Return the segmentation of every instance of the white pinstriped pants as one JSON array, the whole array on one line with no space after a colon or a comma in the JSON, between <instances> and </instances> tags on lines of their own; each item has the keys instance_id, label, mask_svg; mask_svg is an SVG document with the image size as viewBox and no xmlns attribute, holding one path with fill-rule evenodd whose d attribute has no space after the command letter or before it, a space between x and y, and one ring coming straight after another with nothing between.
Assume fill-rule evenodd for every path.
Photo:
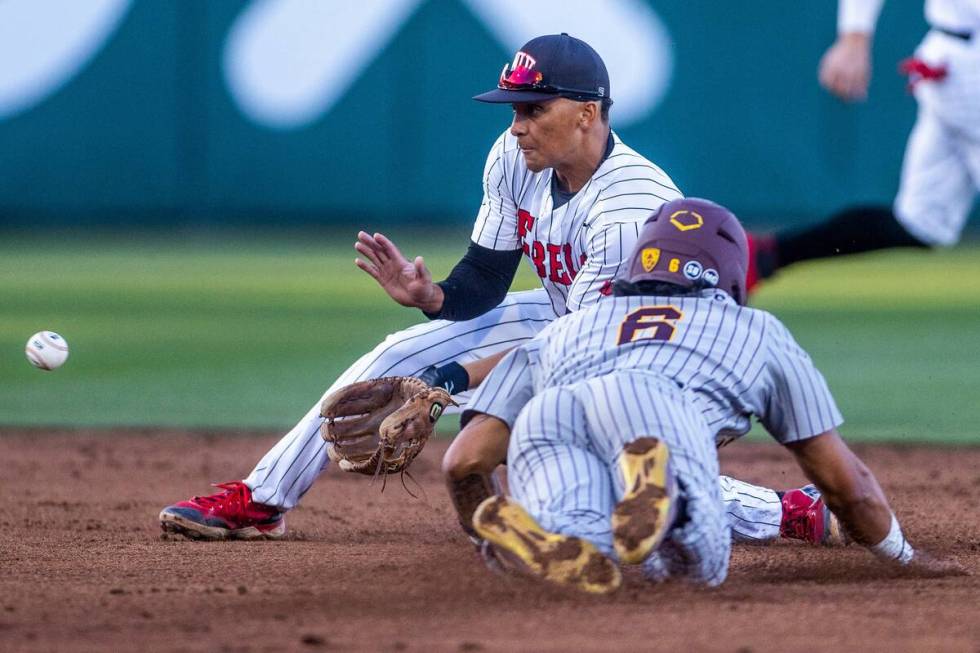
<instances>
[{"instance_id":1,"label":"white pinstriped pants","mask_svg":"<svg viewBox=\"0 0 980 653\"><path fill-rule=\"evenodd\" d=\"M918 110L916 121L908 139L903 160L899 191L894 203L894 214L912 235L930 245L950 246L958 241L980 188L980 38L975 34L969 42L932 29L916 50L916 56L933 65L941 65L949 69L945 79L919 82L915 88Z\"/></svg>"},{"instance_id":2,"label":"white pinstriped pants","mask_svg":"<svg viewBox=\"0 0 980 653\"><path fill-rule=\"evenodd\" d=\"M640 373L620 372L562 387L551 388L532 399L519 416L513 430L508 453L508 480L512 496L548 531L586 538L607 555L614 556L610 518L616 503L625 493L617 462L624 445L639 437L654 436L666 442L671 452L672 468L686 503L686 516L644 564L646 575L655 582L677 577L708 586L718 585L726 578L731 544L731 531L718 481L718 460L713 437L700 412L693 408L681 390L666 380Z\"/></svg>"}]
</instances>

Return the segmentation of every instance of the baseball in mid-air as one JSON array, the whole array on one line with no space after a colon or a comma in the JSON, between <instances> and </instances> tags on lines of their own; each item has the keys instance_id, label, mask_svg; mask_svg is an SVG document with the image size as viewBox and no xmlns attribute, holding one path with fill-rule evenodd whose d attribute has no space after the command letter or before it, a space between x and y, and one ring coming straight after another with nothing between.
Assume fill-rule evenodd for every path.
<instances>
[{"instance_id":1,"label":"baseball in mid-air","mask_svg":"<svg viewBox=\"0 0 980 653\"><path fill-rule=\"evenodd\" d=\"M49 371L59 368L67 360L69 353L68 343L61 335L51 331L41 331L30 337L25 347L25 353L28 360L31 364L40 369Z\"/></svg>"}]
</instances>

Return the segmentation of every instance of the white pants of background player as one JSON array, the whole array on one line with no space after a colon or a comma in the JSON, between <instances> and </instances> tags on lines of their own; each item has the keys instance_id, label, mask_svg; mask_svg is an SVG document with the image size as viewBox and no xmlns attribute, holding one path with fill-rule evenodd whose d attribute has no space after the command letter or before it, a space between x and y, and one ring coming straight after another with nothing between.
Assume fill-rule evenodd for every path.
<instances>
[{"instance_id":1,"label":"white pants of background player","mask_svg":"<svg viewBox=\"0 0 980 653\"><path fill-rule=\"evenodd\" d=\"M903 162L899 192L894 205L895 216L911 235L930 245L950 246L958 241L980 187L980 33L968 41L933 31L926 36L915 55L931 66L946 66L947 77L939 81L922 81L916 85L915 94L918 104L917 120L909 137Z\"/></svg>"},{"instance_id":2,"label":"white pants of background player","mask_svg":"<svg viewBox=\"0 0 980 653\"><path fill-rule=\"evenodd\" d=\"M530 339L556 317L546 291L538 290L510 293L498 307L473 320L458 322L437 320L417 325L390 335L372 351L359 359L326 390L324 397L340 387L360 380L395 375L415 375L431 365L442 365L452 361L467 363L515 346ZM323 421L318 412L322 397L293 428L262 458L244 482L252 491L254 501L288 510L293 508L310 488L329 462L324 443L318 432ZM722 477L722 490L737 541L768 541L778 537L782 503L774 491ZM468 393L455 397L463 404Z\"/></svg>"},{"instance_id":3,"label":"white pants of background player","mask_svg":"<svg viewBox=\"0 0 980 653\"><path fill-rule=\"evenodd\" d=\"M670 468L679 486L683 516L654 553L644 563L644 572L654 582L677 578L711 586L722 583L727 574L731 542L730 525L721 499L718 478L718 457L713 435L702 415L672 382L639 372L620 372L561 387L550 388L530 401L515 422L508 450L508 479L511 496L547 531L587 539L609 557L615 557L610 519L616 503L624 496L624 482L617 463L624 447L633 440L652 435L667 443L670 454ZM616 405L616 398L637 396L646 410L630 412Z\"/></svg>"}]
</instances>

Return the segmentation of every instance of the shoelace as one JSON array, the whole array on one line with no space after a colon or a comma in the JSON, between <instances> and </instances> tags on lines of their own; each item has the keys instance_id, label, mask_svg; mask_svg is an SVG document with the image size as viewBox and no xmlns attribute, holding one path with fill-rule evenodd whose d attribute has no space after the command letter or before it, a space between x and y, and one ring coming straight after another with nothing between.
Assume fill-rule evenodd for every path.
<instances>
[{"instance_id":1,"label":"shoelace","mask_svg":"<svg viewBox=\"0 0 980 653\"><path fill-rule=\"evenodd\" d=\"M239 505L245 505L246 501L245 492L245 486L240 483L218 483L211 486L223 489L226 491L217 494L205 496L195 496L193 500L198 503L206 505L217 504L224 504L236 498Z\"/></svg>"}]
</instances>

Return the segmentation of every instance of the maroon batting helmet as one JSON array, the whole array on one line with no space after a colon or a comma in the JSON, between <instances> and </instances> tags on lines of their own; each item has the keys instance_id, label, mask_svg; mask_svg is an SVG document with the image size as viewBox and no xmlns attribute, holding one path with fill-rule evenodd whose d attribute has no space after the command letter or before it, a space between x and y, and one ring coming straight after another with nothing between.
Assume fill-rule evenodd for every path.
<instances>
[{"instance_id":1,"label":"maroon batting helmet","mask_svg":"<svg viewBox=\"0 0 980 653\"><path fill-rule=\"evenodd\" d=\"M645 222L625 271L614 285L615 294L644 294L636 287L643 282L657 282L671 284L687 290L696 290L715 287L729 293L740 305L746 301L746 274L748 266L748 247L746 234L734 214L724 207L704 199L686 198L665 203Z\"/></svg>"}]
</instances>

